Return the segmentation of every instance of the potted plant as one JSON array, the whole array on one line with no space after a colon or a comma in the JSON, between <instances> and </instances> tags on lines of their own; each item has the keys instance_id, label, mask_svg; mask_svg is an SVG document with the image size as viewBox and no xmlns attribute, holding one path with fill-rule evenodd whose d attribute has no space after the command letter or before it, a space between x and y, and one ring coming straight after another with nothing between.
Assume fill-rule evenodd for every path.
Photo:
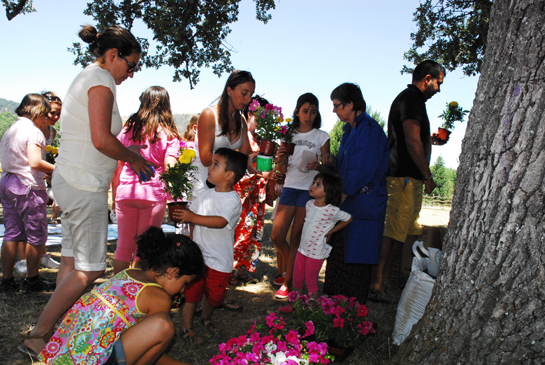
<instances>
[{"instance_id":1,"label":"potted plant","mask_svg":"<svg viewBox=\"0 0 545 365\"><path fill-rule=\"evenodd\" d=\"M261 106L257 100L253 100L249 107L249 111L254 113L256 122L256 132L261 138L260 149L260 153L266 156L273 156L276 145L275 141L280 137L278 132L280 128L280 125L283 121L282 108L267 103L265 106Z\"/></svg>"},{"instance_id":2,"label":"potted plant","mask_svg":"<svg viewBox=\"0 0 545 365\"><path fill-rule=\"evenodd\" d=\"M287 148L287 155L293 155L294 151L295 145L296 144L292 143L294 135L297 132L295 127L293 125L291 118L287 118L284 125L282 125L278 131L281 142L281 144Z\"/></svg>"},{"instance_id":3,"label":"potted plant","mask_svg":"<svg viewBox=\"0 0 545 365\"><path fill-rule=\"evenodd\" d=\"M456 101L451 102L446 104L446 108L444 112L438 117L443 119L444 121L442 125L438 130L438 138L446 142L450 134L452 129L454 129L454 122L457 121L464 122L464 116L470 111L462 109Z\"/></svg>"},{"instance_id":4,"label":"potted plant","mask_svg":"<svg viewBox=\"0 0 545 365\"><path fill-rule=\"evenodd\" d=\"M180 156L177 162L174 166L167 165L166 171L160 175L160 180L163 181L165 188L165 192L169 194L173 202L167 204L169 209L169 217L173 222L177 222L177 220L173 219L172 214L177 210L186 208L188 202L182 200L191 198L191 192L193 188L192 181L195 177L192 171L197 169L197 167L190 164L196 154L194 150L183 147L180 150Z\"/></svg>"},{"instance_id":5,"label":"potted plant","mask_svg":"<svg viewBox=\"0 0 545 365\"><path fill-rule=\"evenodd\" d=\"M368 334L376 333L372 322L366 320L368 310L366 306L359 303L354 297L350 298L340 295L334 296L330 298L322 296L316 300L311 300L309 296L304 295L300 295L296 292L290 292L289 299L294 309L293 315L295 324L294 326L300 330L306 328L306 323L311 322L314 327L314 336L317 342L326 342L329 347L329 352L336 355L336 359L341 361L345 358L350 355L354 348L362 342Z\"/></svg>"},{"instance_id":6,"label":"potted plant","mask_svg":"<svg viewBox=\"0 0 545 365\"><path fill-rule=\"evenodd\" d=\"M246 334L231 339L219 345L220 354L213 357L209 362L215 364L328 364L334 357L327 354L328 344L308 340L314 333L313 325L308 322L302 335L294 329L288 329L282 317L277 317L275 313L270 313L266 319L266 326L253 324Z\"/></svg>"}]
</instances>

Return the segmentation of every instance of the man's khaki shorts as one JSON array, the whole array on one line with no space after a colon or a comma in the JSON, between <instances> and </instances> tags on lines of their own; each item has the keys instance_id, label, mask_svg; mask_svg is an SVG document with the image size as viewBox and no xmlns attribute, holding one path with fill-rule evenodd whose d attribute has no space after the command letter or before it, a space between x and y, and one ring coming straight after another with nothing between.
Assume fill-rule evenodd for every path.
<instances>
[{"instance_id":1,"label":"man's khaki shorts","mask_svg":"<svg viewBox=\"0 0 545 365\"><path fill-rule=\"evenodd\" d=\"M388 198L385 221L384 236L392 238L397 241L404 243L408 235L421 235L421 226L417 221L421 210L422 200L423 181L414 179L409 177L387 177Z\"/></svg>"}]
</instances>

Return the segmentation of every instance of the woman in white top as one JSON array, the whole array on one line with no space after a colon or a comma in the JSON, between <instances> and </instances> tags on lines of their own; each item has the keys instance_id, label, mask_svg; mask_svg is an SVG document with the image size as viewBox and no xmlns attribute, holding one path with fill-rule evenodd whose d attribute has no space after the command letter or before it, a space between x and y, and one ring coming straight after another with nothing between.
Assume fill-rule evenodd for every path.
<instances>
[{"instance_id":1,"label":"woman in white top","mask_svg":"<svg viewBox=\"0 0 545 365\"><path fill-rule=\"evenodd\" d=\"M153 164L145 160L138 151L146 146L135 146L132 150L123 146L116 137L123 127L116 101L116 87L133 75L140 59L141 47L132 34L121 27L113 26L100 33L93 26L83 26L79 34L81 40L90 44L89 52L96 57L96 61L84 69L75 79L70 86L63 104L60 134L60 149L52 180L52 184L57 201L63 212L61 264L57 278L57 288L48 303L37 324L22 345L21 351L40 353L45 345L57 320L68 310L83 293L88 286L101 276L106 268L107 227L108 223L108 191L118 160L128 162L139 177L143 172L151 177Z\"/></svg>"},{"instance_id":2,"label":"woman in white top","mask_svg":"<svg viewBox=\"0 0 545 365\"><path fill-rule=\"evenodd\" d=\"M250 102L255 89L255 81L250 72L235 70L229 76L217 105L204 109L200 115L197 125L197 134L195 140L196 157L193 161L194 165L198 167L193 192L193 199L201 191L209 188L206 183L208 172L208 168L211 164L214 151L221 147L237 150L248 155L252 153L248 137L246 122L241 112ZM248 168L253 173L257 172L252 164L252 159L249 157Z\"/></svg>"},{"instance_id":3,"label":"woman in white top","mask_svg":"<svg viewBox=\"0 0 545 365\"><path fill-rule=\"evenodd\" d=\"M280 289L276 292L275 296L280 299L287 298L289 293L288 285L292 278L295 259L299 246L306 213L305 206L310 197L308 190L318 172L326 172L327 167L319 164L320 159L329 155L330 149L330 139L327 133L319 129L321 125L321 119L318 99L311 93L305 93L298 98L293 117L293 122L297 132L292 140L295 145L294 154L288 158L284 147L280 147L278 153L281 166L287 166L287 174L282 193L279 199L271 236L277 252L287 264L284 281ZM300 171L297 167L301 161L304 151L309 151L317 157L305 166L306 170ZM290 225L293 225L289 245L286 238Z\"/></svg>"}]
</instances>

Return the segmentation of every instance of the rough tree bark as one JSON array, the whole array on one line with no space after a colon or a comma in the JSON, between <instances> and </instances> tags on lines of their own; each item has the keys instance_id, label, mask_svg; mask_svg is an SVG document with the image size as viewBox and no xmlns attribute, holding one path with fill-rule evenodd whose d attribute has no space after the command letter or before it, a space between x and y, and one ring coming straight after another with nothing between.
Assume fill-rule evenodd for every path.
<instances>
[{"instance_id":1,"label":"rough tree bark","mask_svg":"<svg viewBox=\"0 0 545 365\"><path fill-rule=\"evenodd\" d=\"M545 362L545 182L545 0L494 0L486 53L474 103L463 144L450 221L437 282L432 297L424 315L401 347L395 359L398 364L536 364Z\"/></svg>"}]
</instances>

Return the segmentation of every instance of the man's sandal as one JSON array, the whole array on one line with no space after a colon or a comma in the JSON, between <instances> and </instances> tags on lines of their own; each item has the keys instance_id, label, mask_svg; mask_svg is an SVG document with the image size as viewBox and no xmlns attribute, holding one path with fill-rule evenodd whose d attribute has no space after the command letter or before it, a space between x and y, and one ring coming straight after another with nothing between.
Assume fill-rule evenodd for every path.
<instances>
[{"instance_id":1,"label":"man's sandal","mask_svg":"<svg viewBox=\"0 0 545 365\"><path fill-rule=\"evenodd\" d=\"M213 332L217 332L219 331L218 329L213 322L211 318L212 317L202 317L200 320L202 325L206 328L207 328L213 331Z\"/></svg>"},{"instance_id":2,"label":"man's sandal","mask_svg":"<svg viewBox=\"0 0 545 365\"><path fill-rule=\"evenodd\" d=\"M181 332L183 341L184 341L192 346L202 344L203 342L202 338L197 335L193 328L189 328L187 329L182 329Z\"/></svg>"}]
</instances>

